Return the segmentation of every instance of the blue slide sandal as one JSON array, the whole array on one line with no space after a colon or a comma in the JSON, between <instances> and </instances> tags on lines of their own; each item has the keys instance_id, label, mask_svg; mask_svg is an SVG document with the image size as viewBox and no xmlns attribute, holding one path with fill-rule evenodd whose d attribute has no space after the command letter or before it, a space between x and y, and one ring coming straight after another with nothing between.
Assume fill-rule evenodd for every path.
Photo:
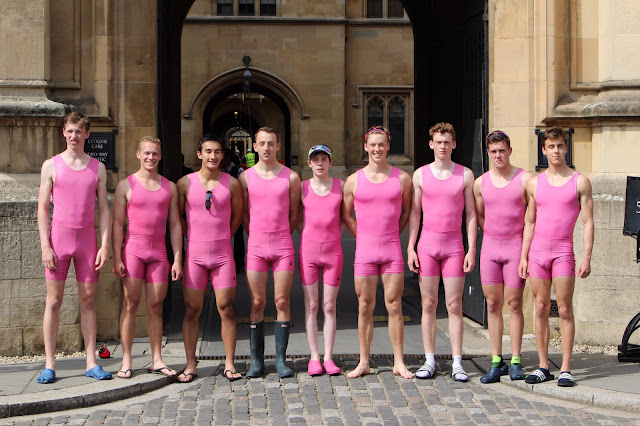
<instances>
[{"instance_id":1,"label":"blue slide sandal","mask_svg":"<svg viewBox=\"0 0 640 426\"><path fill-rule=\"evenodd\" d=\"M103 370L103 368L99 365L97 365L84 373L86 377L91 377L98 380L108 380L112 379L112 374Z\"/></svg>"},{"instance_id":2,"label":"blue slide sandal","mask_svg":"<svg viewBox=\"0 0 640 426\"><path fill-rule=\"evenodd\" d=\"M37 379L37 382L43 384L47 384L52 383L56 380L55 372L53 369L45 368Z\"/></svg>"}]
</instances>

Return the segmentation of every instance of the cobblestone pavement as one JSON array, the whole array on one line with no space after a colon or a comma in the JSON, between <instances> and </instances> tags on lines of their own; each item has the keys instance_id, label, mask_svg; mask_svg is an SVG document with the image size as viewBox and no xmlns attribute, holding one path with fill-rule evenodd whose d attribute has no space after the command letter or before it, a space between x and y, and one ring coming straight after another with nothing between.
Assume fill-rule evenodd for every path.
<instances>
[{"instance_id":1,"label":"cobblestone pavement","mask_svg":"<svg viewBox=\"0 0 640 426\"><path fill-rule=\"evenodd\" d=\"M69 424L74 425L133 425L142 424L179 425L247 425L263 424L283 426L288 424L331 425L396 425L441 424L471 425L482 424L500 425L523 424L583 425L616 424L640 425L638 414L593 408L524 392L502 384L480 385L478 372L469 361L464 361L464 366L470 374L471 381L467 383L454 382L450 376L449 360L438 360L438 374L434 380L404 380L393 375L390 358L373 358L372 363L372 374L360 379L347 379L345 375L312 377L305 373L307 359L295 359L296 377L280 380L275 373L272 360L268 365L267 374L264 379L242 380L230 383L221 375L222 366L200 369L200 377L190 386L176 383L146 395L102 406L36 416L1 419L0 424L33 425ZM350 369L358 363L355 358L340 358L337 364ZM406 360L414 372L419 366L421 361L415 358Z\"/></svg>"}]
</instances>

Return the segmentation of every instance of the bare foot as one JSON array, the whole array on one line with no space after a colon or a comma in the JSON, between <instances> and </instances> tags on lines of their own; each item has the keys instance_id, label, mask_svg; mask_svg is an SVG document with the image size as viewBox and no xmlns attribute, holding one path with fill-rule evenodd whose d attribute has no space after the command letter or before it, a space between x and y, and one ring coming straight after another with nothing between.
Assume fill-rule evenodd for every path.
<instances>
[{"instance_id":1,"label":"bare foot","mask_svg":"<svg viewBox=\"0 0 640 426\"><path fill-rule=\"evenodd\" d=\"M123 365L122 367L117 373L117 377L124 378L126 379L131 378L132 374L132 369L130 368L125 368Z\"/></svg>"},{"instance_id":2,"label":"bare foot","mask_svg":"<svg viewBox=\"0 0 640 426\"><path fill-rule=\"evenodd\" d=\"M393 369L393 373L394 375L398 375L406 379L412 379L415 375L412 373L407 369L405 364L397 364L399 365L394 365Z\"/></svg>"},{"instance_id":3,"label":"bare foot","mask_svg":"<svg viewBox=\"0 0 640 426\"><path fill-rule=\"evenodd\" d=\"M184 371L177 376L177 380L182 383L188 383L197 378L197 371L189 372Z\"/></svg>"},{"instance_id":4,"label":"bare foot","mask_svg":"<svg viewBox=\"0 0 640 426\"><path fill-rule=\"evenodd\" d=\"M355 378L370 374L370 370L369 365L361 362L358 365L355 369L347 374L348 379L349 378Z\"/></svg>"},{"instance_id":5,"label":"bare foot","mask_svg":"<svg viewBox=\"0 0 640 426\"><path fill-rule=\"evenodd\" d=\"M169 368L171 367L163 366L162 366L155 368L150 368L147 372L162 375L169 377L173 377L177 375L177 372L173 369Z\"/></svg>"}]
</instances>

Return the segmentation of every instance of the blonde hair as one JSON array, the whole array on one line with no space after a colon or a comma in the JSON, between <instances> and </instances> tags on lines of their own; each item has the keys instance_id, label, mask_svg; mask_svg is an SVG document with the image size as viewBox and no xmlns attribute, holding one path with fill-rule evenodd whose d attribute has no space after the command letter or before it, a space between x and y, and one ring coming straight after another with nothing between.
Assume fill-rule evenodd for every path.
<instances>
[{"instance_id":1,"label":"blonde hair","mask_svg":"<svg viewBox=\"0 0 640 426\"><path fill-rule=\"evenodd\" d=\"M162 151L162 147L161 142L158 138L151 136L143 136L139 141L137 145L137 151L140 151L143 144L143 143L147 142L154 143L158 145L160 149L160 151Z\"/></svg>"}]
</instances>

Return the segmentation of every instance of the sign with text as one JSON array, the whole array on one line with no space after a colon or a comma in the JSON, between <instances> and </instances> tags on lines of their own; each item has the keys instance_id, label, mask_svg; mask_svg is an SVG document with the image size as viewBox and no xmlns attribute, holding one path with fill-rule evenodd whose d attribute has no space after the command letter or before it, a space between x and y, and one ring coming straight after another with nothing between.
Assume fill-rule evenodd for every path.
<instances>
[{"instance_id":1,"label":"sign with text","mask_svg":"<svg viewBox=\"0 0 640 426\"><path fill-rule=\"evenodd\" d=\"M627 176L626 198L625 209L625 218L623 231L624 235L628 235L637 236L640 229L640 177Z\"/></svg>"},{"instance_id":2,"label":"sign with text","mask_svg":"<svg viewBox=\"0 0 640 426\"><path fill-rule=\"evenodd\" d=\"M115 161L115 150L116 136L118 132L116 128L111 132L90 132L90 137L86 140L84 149L86 153L103 163L107 169L117 171L117 167Z\"/></svg>"}]
</instances>

